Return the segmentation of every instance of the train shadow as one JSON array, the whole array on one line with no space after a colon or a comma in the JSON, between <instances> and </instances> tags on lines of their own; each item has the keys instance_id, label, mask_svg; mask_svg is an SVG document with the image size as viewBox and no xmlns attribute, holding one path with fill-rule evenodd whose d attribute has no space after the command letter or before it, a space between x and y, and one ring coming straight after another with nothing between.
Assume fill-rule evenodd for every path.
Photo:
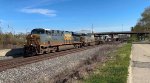
<instances>
[{"instance_id":1,"label":"train shadow","mask_svg":"<svg viewBox=\"0 0 150 83\"><path fill-rule=\"evenodd\" d=\"M23 55L23 48L18 48L16 49L11 49L4 51L3 55L4 53L5 55L3 56L16 58L18 57L22 57Z\"/></svg>"}]
</instances>

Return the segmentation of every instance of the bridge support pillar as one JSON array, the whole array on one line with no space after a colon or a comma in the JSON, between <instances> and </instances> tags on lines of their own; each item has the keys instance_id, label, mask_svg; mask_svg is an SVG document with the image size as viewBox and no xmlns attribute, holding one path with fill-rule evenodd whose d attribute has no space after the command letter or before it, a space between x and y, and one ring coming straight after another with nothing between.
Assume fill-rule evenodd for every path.
<instances>
[{"instance_id":1,"label":"bridge support pillar","mask_svg":"<svg viewBox=\"0 0 150 83\"><path fill-rule=\"evenodd\" d=\"M114 34L109 35L111 36L111 39L114 39Z\"/></svg>"},{"instance_id":2,"label":"bridge support pillar","mask_svg":"<svg viewBox=\"0 0 150 83\"><path fill-rule=\"evenodd\" d=\"M145 34L137 34L137 35L138 40L142 41L140 40L145 40Z\"/></svg>"},{"instance_id":3,"label":"bridge support pillar","mask_svg":"<svg viewBox=\"0 0 150 83\"><path fill-rule=\"evenodd\" d=\"M111 34L111 41L114 41L114 34Z\"/></svg>"}]
</instances>

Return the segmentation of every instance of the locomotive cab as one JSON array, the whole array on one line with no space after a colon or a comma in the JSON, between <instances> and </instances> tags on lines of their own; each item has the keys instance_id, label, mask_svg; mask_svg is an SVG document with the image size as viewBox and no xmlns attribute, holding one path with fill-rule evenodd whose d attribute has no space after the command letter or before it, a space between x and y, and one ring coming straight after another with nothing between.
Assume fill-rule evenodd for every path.
<instances>
[{"instance_id":1,"label":"locomotive cab","mask_svg":"<svg viewBox=\"0 0 150 83\"><path fill-rule=\"evenodd\" d=\"M45 32L45 31L41 29L42 30L37 29L33 29L31 32L31 34L27 35L26 39L27 41L27 42L24 46L24 54L27 55L31 55L29 56L34 55L41 53L40 47L41 49L40 42L41 44L40 39L40 34L44 34Z\"/></svg>"}]
</instances>

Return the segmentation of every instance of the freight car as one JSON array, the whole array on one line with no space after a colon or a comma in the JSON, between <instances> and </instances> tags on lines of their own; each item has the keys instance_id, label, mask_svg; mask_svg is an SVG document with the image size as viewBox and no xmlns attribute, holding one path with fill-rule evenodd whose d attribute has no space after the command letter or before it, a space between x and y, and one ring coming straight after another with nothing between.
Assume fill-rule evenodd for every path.
<instances>
[{"instance_id":1,"label":"freight car","mask_svg":"<svg viewBox=\"0 0 150 83\"><path fill-rule=\"evenodd\" d=\"M28 35L27 36L26 38L27 42L24 46L24 54L27 55L34 56L32 55L42 54L46 53L59 51L59 46L72 45L74 45L75 48L79 48L83 46L92 45L90 44L95 43L95 40L94 35L90 34L81 34L73 32L66 31L54 30L48 30L40 28L36 28L38 29L34 29L30 32L32 33Z\"/></svg>"}]
</instances>

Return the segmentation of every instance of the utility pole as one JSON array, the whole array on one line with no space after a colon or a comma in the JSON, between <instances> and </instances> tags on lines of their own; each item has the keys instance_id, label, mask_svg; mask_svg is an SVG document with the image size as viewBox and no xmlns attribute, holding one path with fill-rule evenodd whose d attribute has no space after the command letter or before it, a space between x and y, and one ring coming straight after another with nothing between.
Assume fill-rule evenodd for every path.
<instances>
[{"instance_id":1,"label":"utility pole","mask_svg":"<svg viewBox=\"0 0 150 83\"><path fill-rule=\"evenodd\" d=\"M122 25L122 33L123 31L123 23Z\"/></svg>"},{"instance_id":2,"label":"utility pole","mask_svg":"<svg viewBox=\"0 0 150 83\"><path fill-rule=\"evenodd\" d=\"M2 34L2 25L1 27L2 22L0 20L0 34Z\"/></svg>"},{"instance_id":3,"label":"utility pole","mask_svg":"<svg viewBox=\"0 0 150 83\"><path fill-rule=\"evenodd\" d=\"M0 30L1 32L1 20L0 22ZM0 34L1 34L2 33L0 33Z\"/></svg>"},{"instance_id":4,"label":"utility pole","mask_svg":"<svg viewBox=\"0 0 150 83\"><path fill-rule=\"evenodd\" d=\"M0 41L3 47L3 38L1 26L1 20L0 23L0 38L1 40Z\"/></svg>"},{"instance_id":5,"label":"utility pole","mask_svg":"<svg viewBox=\"0 0 150 83\"><path fill-rule=\"evenodd\" d=\"M92 34L94 34L93 29L93 23L92 26Z\"/></svg>"}]
</instances>

